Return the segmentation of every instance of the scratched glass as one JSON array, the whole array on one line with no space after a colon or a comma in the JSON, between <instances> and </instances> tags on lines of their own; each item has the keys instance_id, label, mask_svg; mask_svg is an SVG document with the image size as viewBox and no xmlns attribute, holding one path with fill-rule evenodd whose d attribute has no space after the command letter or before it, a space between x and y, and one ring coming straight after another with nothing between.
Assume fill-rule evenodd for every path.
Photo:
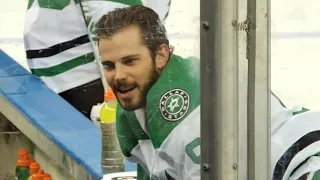
<instances>
[{"instance_id":1,"label":"scratched glass","mask_svg":"<svg viewBox=\"0 0 320 180\"><path fill-rule=\"evenodd\" d=\"M272 124L271 128L272 142L272 164L273 180L280 180L284 179L315 180L320 179L319 167L319 133L320 125L318 120L320 115L319 92L320 86L316 83L320 73L318 69L320 62L317 60L320 54L319 48L320 44L319 33L319 23L314 23L319 14L318 10L319 2L314 0L306 2L285 0L283 1L272 1L271 44L271 62L272 90L278 98L270 99L274 106L271 112Z\"/></svg>"}]
</instances>

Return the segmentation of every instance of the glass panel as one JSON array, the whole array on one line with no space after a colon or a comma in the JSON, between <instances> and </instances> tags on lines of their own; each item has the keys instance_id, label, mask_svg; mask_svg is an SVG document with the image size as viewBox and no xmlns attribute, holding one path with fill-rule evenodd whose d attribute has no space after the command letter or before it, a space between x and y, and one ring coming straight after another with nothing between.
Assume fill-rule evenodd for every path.
<instances>
[{"instance_id":1,"label":"glass panel","mask_svg":"<svg viewBox=\"0 0 320 180\"><path fill-rule=\"evenodd\" d=\"M310 1L306 2L300 1L290 1L286 0L272 2L272 22L271 26L272 50L272 69L272 87L273 95L271 101L273 108L271 112L272 124L272 157L273 179L284 179L315 180L320 178L319 173L320 167L318 162L319 142L319 131L320 125L318 120L320 115L319 112L320 106L317 100L318 97L319 87L316 82L319 76L318 66L319 64L318 57L320 54L319 47L320 43L319 34L319 23L314 23L318 16L319 1Z\"/></svg>"}]
</instances>

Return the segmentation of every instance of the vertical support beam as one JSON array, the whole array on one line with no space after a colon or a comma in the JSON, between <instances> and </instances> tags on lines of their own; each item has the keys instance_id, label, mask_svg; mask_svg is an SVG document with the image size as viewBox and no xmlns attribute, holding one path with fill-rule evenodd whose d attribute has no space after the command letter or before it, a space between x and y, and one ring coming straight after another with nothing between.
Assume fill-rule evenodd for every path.
<instances>
[{"instance_id":1,"label":"vertical support beam","mask_svg":"<svg viewBox=\"0 0 320 180\"><path fill-rule=\"evenodd\" d=\"M220 79L221 47L220 41L221 31L220 33L221 25L220 19L221 13L221 0L200 0L200 21L201 25L200 34L200 54L201 66L200 64L201 73L200 77L201 83L201 89L200 93L201 99L201 169L202 167L201 176L201 180L222 179L222 167L220 164L222 157L220 157L222 148L221 135L222 137L220 105L221 104L220 95L220 91L219 87L221 83Z\"/></svg>"},{"instance_id":2,"label":"vertical support beam","mask_svg":"<svg viewBox=\"0 0 320 180\"><path fill-rule=\"evenodd\" d=\"M237 0L201 0L200 9L200 19L202 24L202 28L200 32L201 44L200 48L201 62L201 158L202 172L201 180L208 180L214 179L225 180L234 180L238 179L238 127L239 97L246 97L246 92L239 91L238 82L239 72L238 53L237 28L233 23L237 15Z\"/></svg>"},{"instance_id":3,"label":"vertical support beam","mask_svg":"<svg viewBox=\"0 0 320 180\"><path fill-rule=\"evenodd\" d=\"M202 27L200 32L201 42L200 50L201 58L201 163L202 173L201 179L205 180L209 179L232 180L238 179L239 180L269 180L270 174L269 166L270 158L270 141L269 98L270 94L269 61L269 38L268 12L269 0L201 0L201 5L200 18Z\"/></svg>"},{"instance_id":4,"label":"vertical support beam","mask_svg":"<svg viewBox=\"0 0 320 180\"><path fill-rule=\"evenodd\" d=\"M238 69L238 126L237 124L238 130L238 169L237 167L238 173L238 180L248 180L248 150L247 146L248 142L247 112L248 108L247 104L248 96L248 71L247 48L247 32L248 28L247 13L247 0L237 0L237 15L236 19L233 23L236 29L237 35L237 47Z\"/></svg>"},{"instance_id":5,"label":"vertical support beam","mask_svg":"<svg viewBox=\"0 0 320 180\"><path fill-rule=\"evenodd\" d=\"M249 82L248 91L248 166L248 170L249 180L271 180L270 165L270 121L269 117L270 107L270 36L270 28L269 24L270 20L269 8L270 2L269 0L248 0L248 18L249 22L248 41L248 65L249 69L248 84Z\"/></svg>"}]
</instances>

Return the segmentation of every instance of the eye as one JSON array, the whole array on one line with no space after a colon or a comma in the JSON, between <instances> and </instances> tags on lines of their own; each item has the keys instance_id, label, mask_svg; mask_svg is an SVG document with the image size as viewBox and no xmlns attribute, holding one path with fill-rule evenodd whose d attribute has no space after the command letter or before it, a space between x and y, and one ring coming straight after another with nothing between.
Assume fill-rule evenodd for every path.
<instances>
[{"instance_id":1,"label":"eye","mask_svg":"<svg viewBox=\"0 0 320 180\"><path fill-rule=\"evenodd\" d=\"M127 65L133 65L135 63L136 59L126 59L122 61L124 62L123 63Z\"/></svg>"},{"instance_id":2,"label":"eye","mask_svg":"<svg viewBox=\"0 0 320 180\"><path fill-rule=\"evenodd\" d=\"M102 62L102 65L105 70L109 70L109 71L114 69L115 68L115 64L111 62Z\"/></svg>"}]
</instances>

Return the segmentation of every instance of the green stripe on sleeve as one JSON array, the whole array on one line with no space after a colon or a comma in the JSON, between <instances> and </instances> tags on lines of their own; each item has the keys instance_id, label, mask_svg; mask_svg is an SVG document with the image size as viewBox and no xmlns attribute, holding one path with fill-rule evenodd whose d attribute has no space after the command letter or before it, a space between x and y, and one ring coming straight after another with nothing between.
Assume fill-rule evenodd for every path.
<instances>
[{"instance_id":1,"label":"green stripe on sleeve","mask_svg":"<svg viewBox=\"0 0 320 180\"><path fill-rule=\"evenodd\" d=\"M107 1L119 3L127 5L143 5L142 1L140 0L107 0Z\"/></svg>"},{"instance_id":2,"label":"green stripe on sleeve","mask_svg":"<svg viewBox=\"0 0 320 180\"><path fill-rule=\"evenodd\" d=\"M72 69L79 66L93 62L95 60L94 55L93 53L89 53L84 55L73 59L57 65L55 66L50 67L46 68L30 69L33 75L40 77L44 76L45 77L50 77L55 76L59 74L63 73Z\"/></svg>"}]
</instances>

